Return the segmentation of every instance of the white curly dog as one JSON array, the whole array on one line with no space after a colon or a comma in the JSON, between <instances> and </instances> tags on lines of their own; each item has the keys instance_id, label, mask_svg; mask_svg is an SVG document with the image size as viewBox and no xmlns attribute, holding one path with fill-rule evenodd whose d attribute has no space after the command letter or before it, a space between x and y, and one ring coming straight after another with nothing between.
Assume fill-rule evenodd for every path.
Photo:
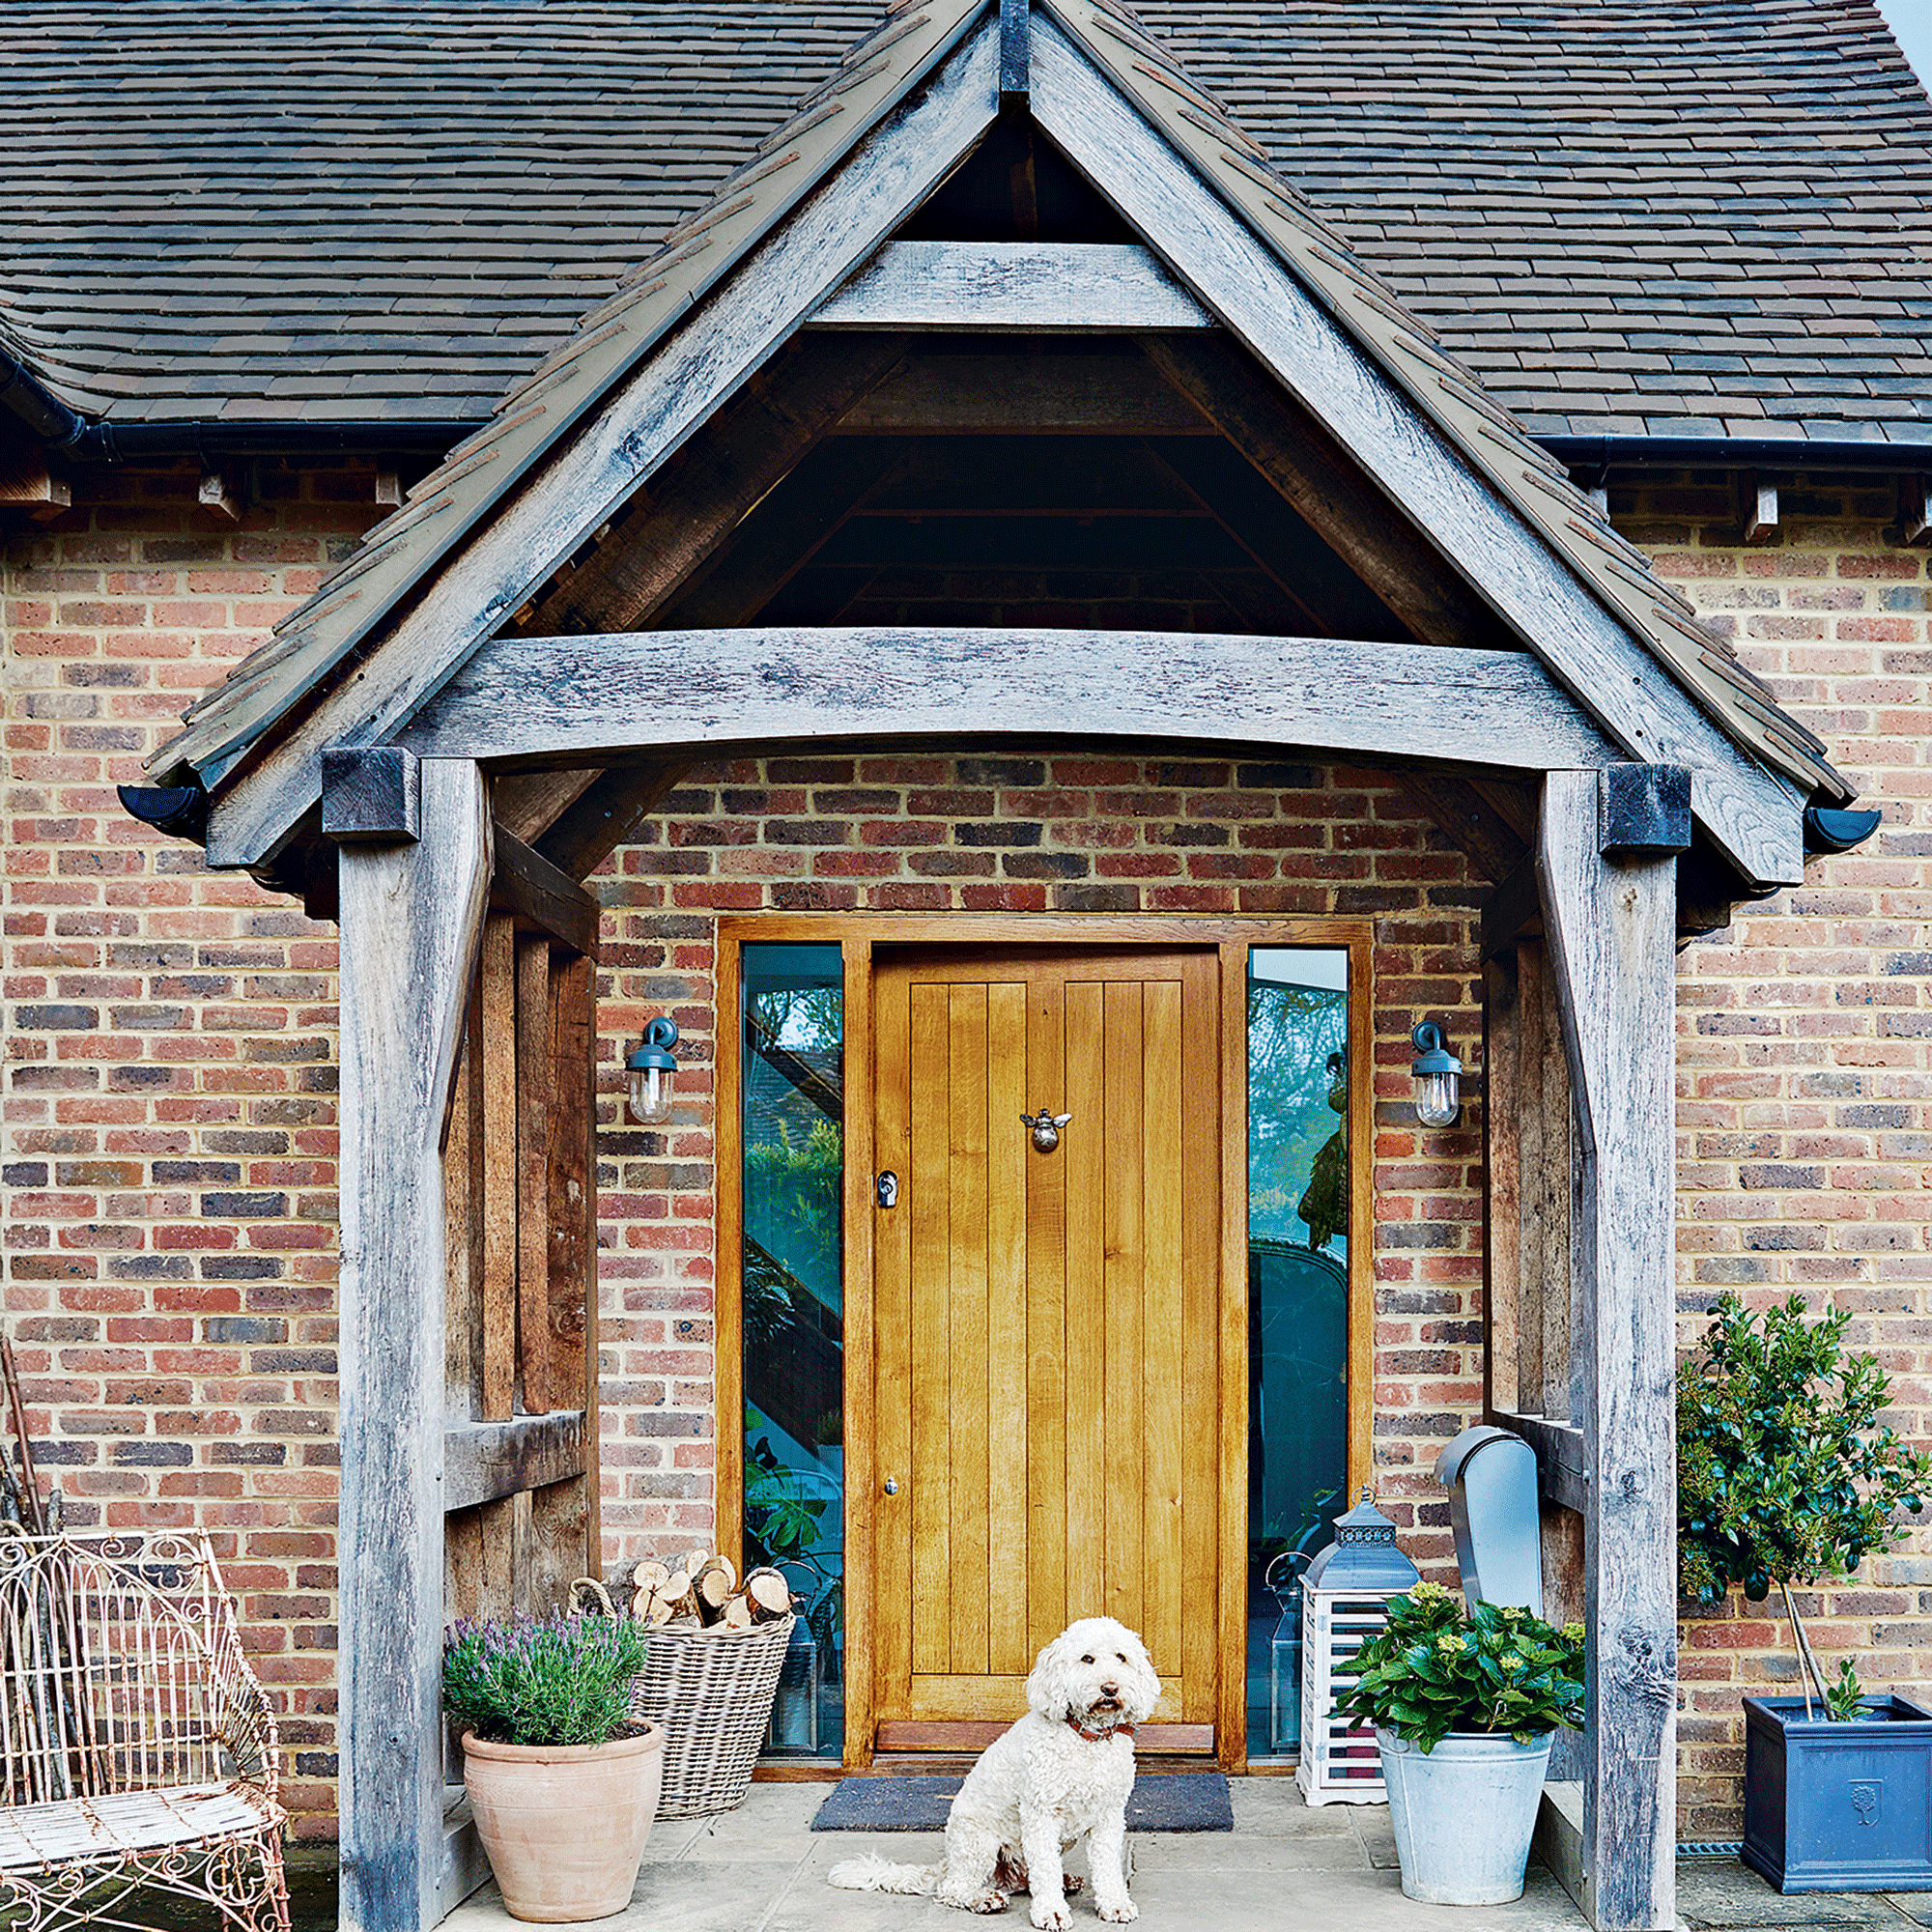
<instances>
[{"instance_id":1,"label":"white curly dog","mask_svg":"<svg viewBox=\"0 0 1932 1932\"><path fill-rule=\"evenodd\" d=\"M827 1875L840 1889L934 1895L946 1905L980 1913L1002 1913L1014 1889L1032 1891L1031 1922L1042 1932L1063 1932L1072 1921L1064 1898L1081 1885L1065 1874L1063 1853L1085 1834L1098 1917L1122 1924L1139 1916L1126 1888L1124 1808L1134 1781L1134 1726L1151 1716L1160 1692L1160 1683L1140 1636L1111 1618L1078 1620L1041 1650L1025 1688L1030 1711L983 1751L952 1802L946 1829L943 1865L895 1864L873 1855L838 1863Z\"/></svg>"}]
</instances>

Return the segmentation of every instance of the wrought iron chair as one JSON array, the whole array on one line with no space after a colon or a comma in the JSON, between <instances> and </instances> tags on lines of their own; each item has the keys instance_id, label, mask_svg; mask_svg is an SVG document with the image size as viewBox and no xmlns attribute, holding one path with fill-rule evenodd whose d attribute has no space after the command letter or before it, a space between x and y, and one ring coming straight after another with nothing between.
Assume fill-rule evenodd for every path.
<instances>
[{"instance_id":1,"label":"wrought iron chair","mask_svg":"<svg viewBox=\"0 0 1932 1932\"><path fill-rule=\"evenodd\" d=\"M242 1650L235 1614L206 1537L165 1535L130 1542L66 1535L0 1535L0 1924L25 1932L137 1925L122 1914L132 1891L143 1886L212 1907L244 1932L290 1932L281 1843L286 1815L277 1800L278 1738L272 1712Z\"/></svg>"}]
</instances>

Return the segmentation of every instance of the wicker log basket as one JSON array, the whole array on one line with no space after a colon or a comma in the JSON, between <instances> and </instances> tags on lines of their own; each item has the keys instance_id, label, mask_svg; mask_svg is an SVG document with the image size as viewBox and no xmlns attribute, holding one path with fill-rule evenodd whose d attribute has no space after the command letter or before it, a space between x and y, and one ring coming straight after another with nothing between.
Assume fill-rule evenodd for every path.
<instances>
[{"instance_id":1,"label":"wicker log basket","mask_svg":"<svg viewBox=\"0 0 1932 1932\"><path fill-rule=\"evenodd\" d=\"M695 1620L676 1620L651 1629L645 1665L634 1684L630 1707L633 1717L660 1725L665 1735L663 1785L656 1816L667 1819L705 1817L728 1811L743 1802L770 1721L781 1671L797 1617L788 1613L745 1631L703 1626ZM579 1592L594 1591L607 1610L611 1600L592 1579L580 1579Z\"/></svg>"}]
</instances>

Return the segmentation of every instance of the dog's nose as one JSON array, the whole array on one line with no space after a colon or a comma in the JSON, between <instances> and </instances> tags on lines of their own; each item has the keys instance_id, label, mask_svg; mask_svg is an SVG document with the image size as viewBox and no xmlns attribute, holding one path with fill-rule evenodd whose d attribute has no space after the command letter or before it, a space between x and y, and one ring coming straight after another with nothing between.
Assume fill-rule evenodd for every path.
<instances>
[{"instance_id":1,"label":"dog's nose","mask_svg":"<svg viewBox=\"0 0 1932 1932\"><path fill-rule=\"evenodd\" d=\"M1117 1682L1109 1680L1101 1685L1100 1689L1103 1695L1109 1697L1116 1697L1119 1693L1119 1686Z\"/></svg>"}]
</instances>

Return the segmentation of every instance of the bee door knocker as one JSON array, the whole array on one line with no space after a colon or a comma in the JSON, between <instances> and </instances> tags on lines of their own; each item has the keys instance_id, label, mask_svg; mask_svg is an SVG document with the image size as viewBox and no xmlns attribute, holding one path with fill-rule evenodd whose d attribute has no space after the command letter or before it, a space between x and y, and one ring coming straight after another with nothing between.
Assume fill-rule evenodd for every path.
<instances>
[{"instance_id":1,"label":"bee door knocker","mask_svg":"<svg viewBox=\"0 0 1932 1932\"><path fill-rule=\"evenodd\" d=\"M1020 1114L1021 1122L1031 1128L1032 1145L1040 1152L1051 1152L1059 1145L1060 1131L1071 1119L1070 1113L1055 1115L1042 1108L1037 1114Z\"/></svg>"}]
</instances>

